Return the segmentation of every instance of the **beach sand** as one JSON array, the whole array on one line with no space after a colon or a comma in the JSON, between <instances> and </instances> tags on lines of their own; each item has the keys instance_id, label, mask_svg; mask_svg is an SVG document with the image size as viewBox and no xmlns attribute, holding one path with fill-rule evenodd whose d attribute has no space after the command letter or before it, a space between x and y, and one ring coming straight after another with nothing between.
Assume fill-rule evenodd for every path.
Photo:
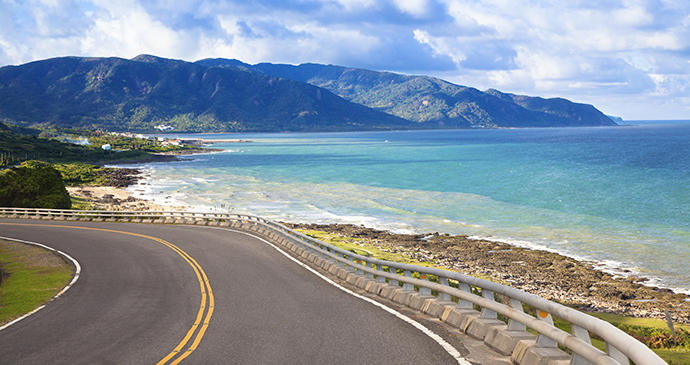
<instances>
[{"instance_id":1,"label":"beach sand","mask_svg":"<svg viewBox=\"0 0 690 365\"><path fill-rule=\"evenodd\" d=\"M136 198L129 192L122 188L109 186L81 186L79 187L67 187L68 192L72 196L84 199L88 203L92 205L95 210L122 211L187 211L193 207L187 206L176 206L156 204L155 202Z\"/></svg>"}]
</instances>

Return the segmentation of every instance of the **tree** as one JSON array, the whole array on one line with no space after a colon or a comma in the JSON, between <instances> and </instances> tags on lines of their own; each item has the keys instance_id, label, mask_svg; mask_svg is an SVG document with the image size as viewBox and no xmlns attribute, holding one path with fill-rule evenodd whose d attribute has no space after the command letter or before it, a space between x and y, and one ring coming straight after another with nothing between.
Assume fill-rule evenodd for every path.
<instances>
[{"instance_id":1,"label":"tree","mask_svg":"<svg viewBox=\"0 0 690 365\"><path fill-rule=\"evenodd\" d=\"M26 161L19 166L0 172L0 206L9 207L35 208L58 209L67 209L71 208L71 200L62 180L61 174L49 164L39 161Z\"/></svg>"}]
</instances>

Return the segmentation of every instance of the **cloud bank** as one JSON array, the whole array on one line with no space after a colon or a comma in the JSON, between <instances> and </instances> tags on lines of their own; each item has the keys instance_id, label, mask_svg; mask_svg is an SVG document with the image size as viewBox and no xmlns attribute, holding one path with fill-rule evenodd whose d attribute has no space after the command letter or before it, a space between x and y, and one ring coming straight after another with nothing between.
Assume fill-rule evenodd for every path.
<instances>
[{"instance_id":1,"label":"cloud bank","mask_svg":"<svg viewBox=\"0 0 690 365\"><path fill-rule=\"evenodd\" d=\"M522 0L254 0L232 1L208 0L25 0L0 0L0 65L10 65L67 55L130 58L143 53L192 61L204 58L235 58L248 63L270 62L295 64L313 62L404 73L433 75L455 83L484 89L493 88L508 92L548 97L558 96L593 104L606 113L630 119L690 119L690 4L685 0L602 0L598 1Z\"/></svg>"}]
</instances>

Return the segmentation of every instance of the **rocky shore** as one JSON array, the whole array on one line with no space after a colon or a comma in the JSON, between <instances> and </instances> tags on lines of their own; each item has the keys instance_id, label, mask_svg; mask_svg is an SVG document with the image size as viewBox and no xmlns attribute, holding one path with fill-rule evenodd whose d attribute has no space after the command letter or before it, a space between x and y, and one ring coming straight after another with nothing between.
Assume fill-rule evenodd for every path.
<instances>
[{"instance_id":1,"label":"rocky shore","mask_svg":"<svg viewBox=\"0 0 690 365\"><path fill-rule=\"evenodd\" d=\"M391 251L400 253L421 261L433 261L439 267L474 276L486 277L521 290L588 312L618 313L638 317L664 318L664 311L668 310L676 322L690 324L690 297L684 294L676 294L669 290L642 285L647 279L631 277L617 277L594 268L593 263L583 262L552 252L533 250L490 241L470 239L466 236L451 236L437 233L419 234L398 234L350 225L288 224L291 228L325 231L340 237L351 238Z\"/></svg>"}]
</instances>

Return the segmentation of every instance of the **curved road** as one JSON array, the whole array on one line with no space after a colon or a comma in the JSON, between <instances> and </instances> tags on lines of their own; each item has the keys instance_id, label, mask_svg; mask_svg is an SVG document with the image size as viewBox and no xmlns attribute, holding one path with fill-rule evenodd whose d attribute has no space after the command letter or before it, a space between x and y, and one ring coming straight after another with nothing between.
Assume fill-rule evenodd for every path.
<instances>
[{"instance_id":1,"label":"curved road","mask_svg":"<svg viewBox=\"0 0 690 365\"><path fill-rule=\"evenodd\" d=\"M294 262L262 240L237 231L207 227L105 223L62 222L0 219L0 236L41 243L67 253L80 263L82 270L79 280L62 296L39 311L0 332L0 364L174 364L184 356L180 363L199 364L303 364L376 363L457 364L458 360L436 342L416 328L372 304L357 298L335 287Z\"/></svg>"}]
</instances>

